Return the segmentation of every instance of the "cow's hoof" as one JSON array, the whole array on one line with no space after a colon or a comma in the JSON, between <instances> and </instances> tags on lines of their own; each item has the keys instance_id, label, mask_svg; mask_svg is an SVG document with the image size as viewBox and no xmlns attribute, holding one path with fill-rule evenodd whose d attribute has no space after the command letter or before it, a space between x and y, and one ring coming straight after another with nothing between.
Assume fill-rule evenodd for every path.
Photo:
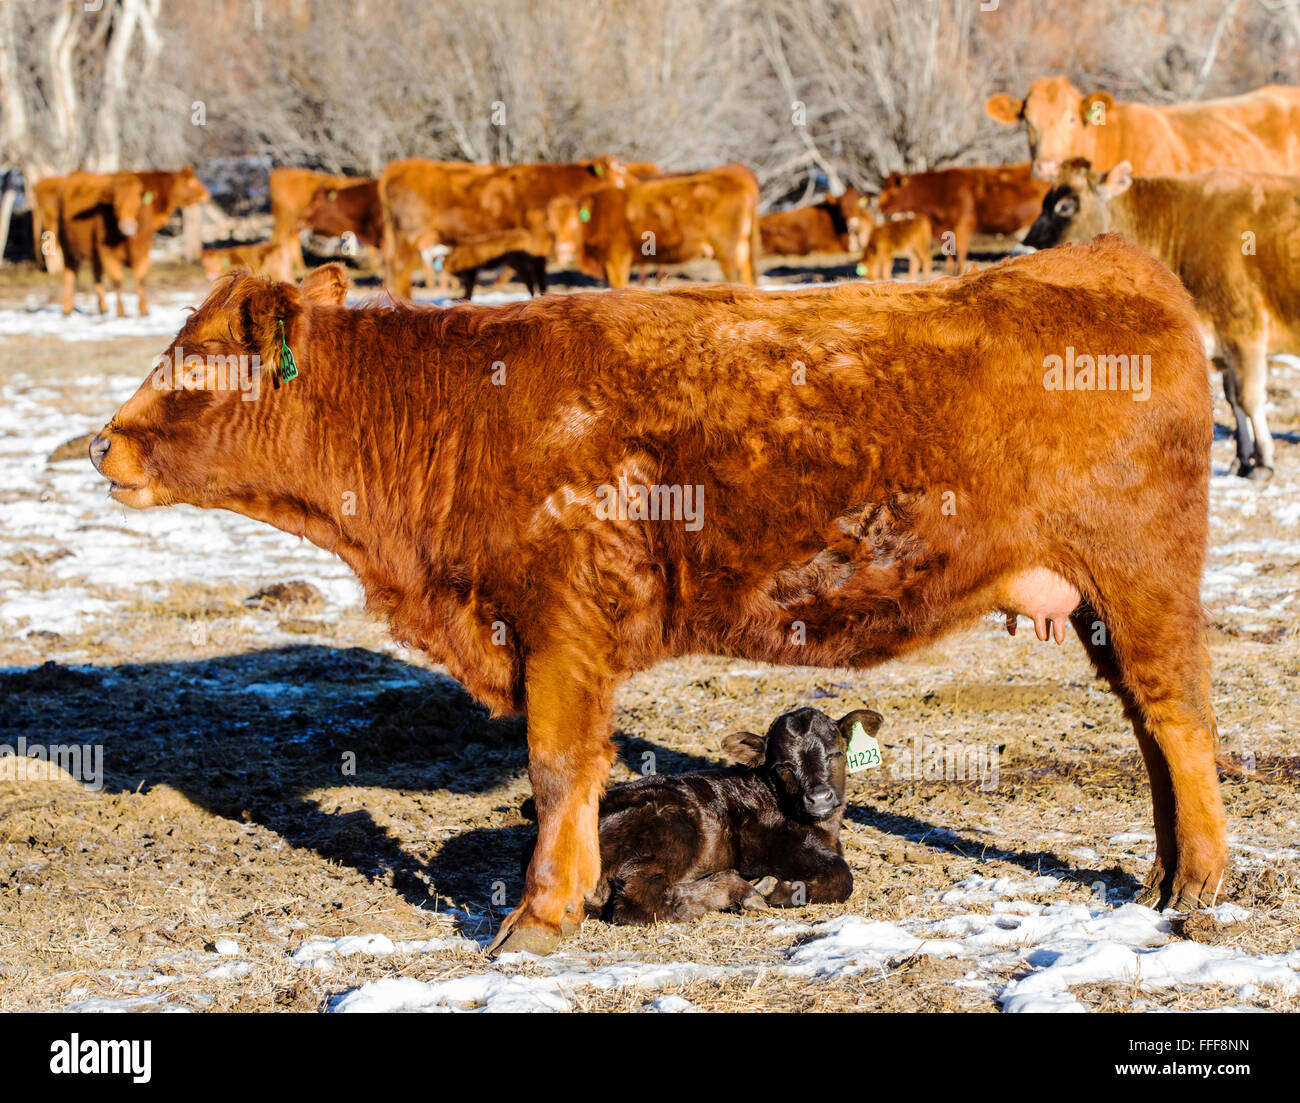
<instances>
[{"instance_id":1,"label":"cow's hoof","mask_svg":"<svg viewBox=\"0 0 1300 1103\"><path fill-rule=\"evenodd\" d=\"M1265 482L1271 479L1273 475L1273 468L1264 466L1260 464L1256 464L1246 473L1246 477L1253 481L1260 482Z\"/></svg>"},{"instance_id":2,"label":"cow's hoof","mask_svg":"<svg viewBox=\"0 0 1300 1103\"><path fill-rule=\"evenodd\" d=\"M1160 863L1155 863L1144 879L1142 887L1134 898L1134 902L1158 911L1169 895L1168 879Z\"/></svg>"},{"instance_id":3,"label":"cow's hoof","mask_svg":"<svg viewBox=\"0 0 1300 1103\"><path fill-rule=\"evenodd\" d=\"M769 875L752 883L755 893L761 896L765 897L777 888L778 880L775 876Z\"/></svg>"},{"instance_id":4,"label":"cow's hoof","mask_svg":"<svg viewBox=\"0 0 1300 1103\"><path fill-rule=\"evenodd\" d=\"M740 904L741 910L767 910L769 907L767 900L756 891L743 899Z\"/></svg>"},{"instance_id":5,"label":"cow's hoof","mask_svg":"<svg viewBox=\"0 0 1300 1103\"><path fill-rule=\"evenodd\" d=\"M487 949L487 955L494 959L504 954L521 952L544 956L549 955L560 945L564 936L563 932L546 927L532 926L517 926L506 932L504 939L499 936Z\"/></svg>"}]
</instances>

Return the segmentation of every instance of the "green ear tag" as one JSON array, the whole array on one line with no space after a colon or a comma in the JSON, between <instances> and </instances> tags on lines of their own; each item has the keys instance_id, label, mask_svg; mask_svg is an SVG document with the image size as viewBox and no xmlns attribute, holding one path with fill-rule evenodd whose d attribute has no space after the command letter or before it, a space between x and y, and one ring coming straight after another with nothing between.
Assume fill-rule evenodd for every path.
<instances>
[{"instance_id":1,"label":"green ear tag","mask_svg":"<svg viewBox=\"0 0 1300 1103\"><path fill-rule=\"evenodd\" d=\"M298 377L298 369L285 335L283 320L280 320L281 338L280 361L280 370L279 377L281 382L286 383Z\"/></svg>"},{"instance_id":2,"label":"green ear tag","mask_svg":"<svg viewBox=\"0 0 1300 1103\"><path fill-rule=\"evenodd\" d=\"M153 195L152 191L146 191L142 197L142 202L147 205L152 203L153 199Z\"/></svg>"},{"instance_id":3,"label":"green ear tag","mask_svg":"<svg viewBox=\"0 0 1300 1103\"><path fill-rule=\"evenodd\" d=\"M853 773L880 766L882 761L879 745L875 737L867 733L861 722L855 722L852 727L847 752L847 760L848 772Z\"/></svg>"},{"instance_id":4,"label":"green ear tag","mask_svg":"<svg viewBox=\"0 0 1300 1103\"><path fill-rule=\"evenodd\" d=\"M855 268L855 271L858 276L866 276L866 266L862 263L858 263Z\"/></svg>"},{"instance_id":5,"label":"green ear tag","mask_svg":"<svg viewBox=\"0 0 1300 1103\"><path fill-rule=\"evenodd\" d=\"M590 221L591 215L590 209L588 207L584 206L579 209L579 220L584 223Z\"/></svg>"}]
</instances>

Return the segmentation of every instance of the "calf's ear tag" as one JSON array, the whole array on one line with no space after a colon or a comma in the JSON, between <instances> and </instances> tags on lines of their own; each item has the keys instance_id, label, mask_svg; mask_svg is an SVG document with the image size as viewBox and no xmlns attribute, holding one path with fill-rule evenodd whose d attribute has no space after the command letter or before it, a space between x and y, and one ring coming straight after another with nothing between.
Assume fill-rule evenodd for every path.
<instances>
[{"instance_id":1,"label":"calf's ear tag","mask_svg":"<svg viewBox=\"0 0 1300 1103\"><path fill-rule=\"evenodd\" d=\"M147 205L153 203L153 195L152 191L146 191L142 197L142 202Z\"/></svg>"},{"instance_id":2,"label":"calf's ear tag","mask_svg":"<svg viewBox=\"0 0 1300 1103\"><path fill-rule=\"evenodd\" d=\"M579 220L584 223L588 222L592 216L589 208L584 204L579 210Z\"/></svg>"},{"instance_id":3,"label":"calf's ear tag","mask_svg":"<svg viewBox=\"0 0 1300 1103\"><path fill-rule=\"evenodd\" d=\"M882 761L879 743L875 737L867 733L861 722L855 722L852 727L846 756L848 772L853 773L880 766Z\"/></svg>"}]
</instances>

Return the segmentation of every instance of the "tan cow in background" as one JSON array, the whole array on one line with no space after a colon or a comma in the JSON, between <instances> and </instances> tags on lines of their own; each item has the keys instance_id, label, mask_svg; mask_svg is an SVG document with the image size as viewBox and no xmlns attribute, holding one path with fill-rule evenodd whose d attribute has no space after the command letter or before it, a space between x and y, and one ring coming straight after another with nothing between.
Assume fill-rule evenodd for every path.
<instances>
[{"instance_id":1,"label":"tan cow in background","mask_svg":"<svg viewBox=\"0 0 1300 1103\"><path fill-rule=\"evenodd\" d=\"M1067 158L1085 158L1100 172L1126 160L1138 175L1191 173L1217 167L1238 167L1258 171L1300 173L1300 88L1272 85L1230 98L1163 106L1117 101L1107 92L1097 91L1084 96L1065 76L1035 80L1024 101L999 92L987 101L987 114L1006 125L1025 124L1036 177L1052 179Z\"/></svg>"}]
</instances>

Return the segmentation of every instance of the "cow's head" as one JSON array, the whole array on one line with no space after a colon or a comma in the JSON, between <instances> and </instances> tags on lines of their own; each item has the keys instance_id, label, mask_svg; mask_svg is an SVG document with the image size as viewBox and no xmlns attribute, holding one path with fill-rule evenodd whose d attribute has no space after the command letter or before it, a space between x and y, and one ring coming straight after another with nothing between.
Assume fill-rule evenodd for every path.
<instances>
[{"instance_id":1,"label":"cow's head","mask_svg":"<svg viewBox=\"0 0 1300 1103\"><path fill-rule=\"evenodd\" d=\"M737 732L723 739L723 749L740 763L757 767L773 789L785 813L793 818L806 821L824 820L843 808L846 781L846 748L855 723L860 723L868 734L874 735L882 721L881 714L871 710L854 710L836 722L817 709L801 708L778 717L763 736L748 732Z\"/></svg>"},{"instance_id":2,"label":"cow's head","mask_svg":"<svg viewBox=\"0 0 1300 1103\"><path fill-rule=\"evenodd\" d=\"M1052 187L1044 198L1041 212L1021 243L1032 250L1068 243L1087 243L1096 236L1111 230L1110 202L1129 188L1132 182L1132 168L1126 160L1102 174L1093 171L1088 161L1080 157L1066 161L1056 176Z\"/></svg>"},{"instance_id":3,"label":"cow's head","mask_svg":"<svg viewBox=\"0 0 1300 1103\"><path fill-rule=\"evenodd\" d=\"M581 214L583 200L567 196L558 196L549 201L546 212L546 227L554 241L554 257L557 263L563 266L572 266L577 264L583 253L583 226Z\"/></svg>"},{"instance_id":4,"label":"cow's head","mask_svg":"<svg viewBox=\"0 0 1300 1103\"><path fill-rule=\"evenodd\" d=\"M302 433L290 431L277 398L291 382L281 382L289 373L281 350L286 343L301 374L311 371L306 347L310 328L309 303L341 305L348 289L343 267L331 264L316 270L298 287L236 272L220 278L202 305L192 313L166 352L158 357L143 384L93 440L89 450L92 463L110 483L109 496L134 508L181 503L255 513L262 490L284 481L283 474L314 465Z\"/></svg>"},{"instance_id":5,"label":"cow's head","mask_svg":"<svg viewBox=\"0 0 1300 1103\"><path fill-rule=\"evenodd\" d=\"M1066 160L1079 157L1095 160L1099 128L1105 126L1116 101L1108 92L1095 92L1085 96L1064 76L1035 80L1025 100L1017 100L1004 93L995 94L986 102L986 112L995 120L1007 125L1025 124L1034 175L1049 180L1054 178Z\"/></svg>"},{"instance_id":6,"label":"cow's head","mask_svg":"<svg viewBox=\"0 0 1300 1103\"><path fill-rule=\"evenodd\" d=\"M640 181L619 158L607 153L598 157L584 160L579 163L585 166L593 178L593 183L623 188L634 185Z\"/></svg>"},{"instance_id":7,"label":"cow's head","mask_svg":"<svg viewBox=\"0 0 1300 1103\"><path fill-rule=\"evenodd\" d=\"M874 225L878 214L904 213L910 210L916 200L909 194L910 186L910 175L898 172L892 172L882 181L880 193L872 201L872 197L864 197L862 201L863 208L871 214L871 220Z\"/></svg>"},{"instance_id":8,"label":"cow's head","mask_svg":"<svg viewBox=\"0 0 1300 1103\"><path fill-rule=\"evenodd\" d=\"M171 184L171 207L176 208L207 202L212 198L191 167L187 166L174 175Z\"/></svg>"}]
</instances>

